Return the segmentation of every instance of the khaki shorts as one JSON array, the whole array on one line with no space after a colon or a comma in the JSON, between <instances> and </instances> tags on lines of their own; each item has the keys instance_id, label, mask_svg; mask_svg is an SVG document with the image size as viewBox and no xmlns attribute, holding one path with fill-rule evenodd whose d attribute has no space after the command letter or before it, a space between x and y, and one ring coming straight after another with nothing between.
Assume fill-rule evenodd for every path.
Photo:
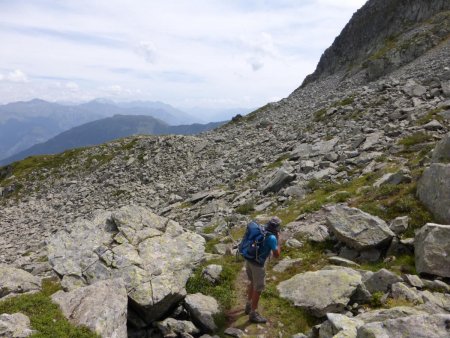
<instances>
[{"instance_id":1,"label":"khaki shorts","mask_svg":"<svg viewBox=\"0 0 450 338\"><path fill-rule=\"evenodd\" d=\"M258 292L262 292L264 290L265 284L265 270L264 266L259 266L247 260L246 261L246 270L248 278L253 287L254 290Z\"/></svg>"}]
</instances>

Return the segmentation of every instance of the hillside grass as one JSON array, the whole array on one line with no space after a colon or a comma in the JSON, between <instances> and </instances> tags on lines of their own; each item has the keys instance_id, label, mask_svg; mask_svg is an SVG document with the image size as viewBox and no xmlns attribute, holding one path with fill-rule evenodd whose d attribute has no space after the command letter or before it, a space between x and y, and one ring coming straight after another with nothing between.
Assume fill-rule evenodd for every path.
<instances>
[{"instance_id":1,"label":"hillside grass","mask_svg":"<svg viewBox=\"0 0 450 338\"><path fill-rule=\"evenodd\" d=\"M50 296L54 293L61 289L59 284L49 280L43 280L42 285L42 291L32 294L21 295L0 301L0 313L6 313L11 314L19 312L27 315L30 319L32 329L38 331L29 337L31 338L100 338L100 336L94 333L85 327L72 325L64 316L58 305L54 304L51 300Z\"/></svg>"}]
</instances>

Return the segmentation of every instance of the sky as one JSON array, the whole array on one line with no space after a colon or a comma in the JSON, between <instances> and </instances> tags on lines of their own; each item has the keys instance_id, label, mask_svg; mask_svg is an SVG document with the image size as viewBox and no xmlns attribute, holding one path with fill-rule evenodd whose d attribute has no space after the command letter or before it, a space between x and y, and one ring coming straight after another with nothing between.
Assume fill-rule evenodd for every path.
<instances>
[{"instance_id":1,"label":"sky","mask_svg":"<svg viewBox=\"0 0 450 338\"><path fill-rule=\"evenodd\" d=\"M166 102L177 107L229 108L240 107L258 107L287 96L300 85L305 76L313 72L323 52L340 32L356 10L364 4L365 0L168 0L161 1L153 0L0 0L0 103L40 98L50 101L80 102L98 98L105 98L120 101L142 100Z\"/></svg>"}]
</instances>

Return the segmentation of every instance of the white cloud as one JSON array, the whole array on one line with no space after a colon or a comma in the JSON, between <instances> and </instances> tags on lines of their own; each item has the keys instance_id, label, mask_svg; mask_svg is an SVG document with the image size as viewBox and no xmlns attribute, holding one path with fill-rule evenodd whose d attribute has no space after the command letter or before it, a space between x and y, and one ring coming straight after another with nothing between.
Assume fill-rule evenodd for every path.
<instances>
[{"instance_id":1,"label":"white cloud","mask_svg":"<svg viewBox=\"0 0 450 338\"><path fill-rule=\"evenodd\" d=\"M156 49L153 43L146 41L140 41L136 47L135 49L138 55L142 56L148 63L154 63L156 59Z\"/></svg>"},{"instance_id":2,"label":"white cloud","mask_svg":"<svg viewBox=\"0 0 450 338\"><path fill-rule=\"evenodd\" d=\"M73 91L78 91L79 89L79 85L77 83L73 82L67 82L65 85L66 88Z\"/></svg>"},{"instance_id":3,"label":"white cloud","mask_svg":"<svg viewBox=\"0 0 450 338\"><path fill-rule=\"evenodd\" d=\"M22 71L20 69L16 69L7 73L6 75L1 75L0 73L0 81L4 81L20 83L24 83L28 82L28 78L26 74Z\"/></svg>"}]
</instances>

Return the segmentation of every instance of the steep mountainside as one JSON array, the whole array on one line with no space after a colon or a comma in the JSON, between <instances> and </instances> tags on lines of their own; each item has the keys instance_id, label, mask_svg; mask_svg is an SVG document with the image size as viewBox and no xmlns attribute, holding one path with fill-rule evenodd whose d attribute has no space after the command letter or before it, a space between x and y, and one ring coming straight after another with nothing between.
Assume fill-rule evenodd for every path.
<instances>
[{"instance_id":1,"label":"steep mountainside","mask_svg":"<svg viewBox=\"0 0 450 338\"><path fill-rule=\"evenodd\" d=\"M99 332L95 320L97 316L102 330L127 332L128 337L186 337L226 330L236 336L287 337L428 337L448 337L450 317L450 215L447 207L450 203L450 44L448 26L448 2L412 0L385 1L371 0L353 17L333 46L361 62L370 61L368 36L377 44L393 31L405 43L409 37L418 51L394 64L396 43L377 54L383 61L379 77L368 78L364 67L347 72L338 67L322 61L314 75L286 99L264 106L244 117L237 117L218 129L196 136L134 136L94 147L72 150L58 155L32 157L0 169L0 261L37 275L57 277L65 291L53 296L63 305L74 299L92 310L91 322L69 310L66 316ZM266 291L261 295L260 310L270 321L265 325L251 325L244 313L246 280L241 263L234 260L235 246L250 219L265 220L274 213L282 219L282 260L268 261ZM387 18L385 29L372 30L370 35L352 28L377 19L376 8ZM430 45L415 44L418 30L439 38ZM128 294L128 310L114 297L101 296L113 287L116 295ZM114 309L115 321L104 320L103 313ZM402 17L412 21L407 26L397 25ZM334 55L331 48L324 53L323 60ZM93 306L108 301L104 311Z\"/></svg>"},{"instance_id":2,"label":"steep mountainside","mask_svg":"<svg viewBox=\"0 0 450 338\"><path fill-rule=\"evenodd\" d=\"M223 124L223 122L219 122L206 124L198 124L171 126L164 122L152 117L146 116L122 115L116 115L113 117L97 120L68 130L58 135L43 143L37 144L6 159L0 160L0 165L6 165L33 155L48 154L53 154L75 148L95 145L116 139L134 135L142 134L155 135L174 134L185 135L196 134L213 129Z\"/></svg>"}]
</instances>

